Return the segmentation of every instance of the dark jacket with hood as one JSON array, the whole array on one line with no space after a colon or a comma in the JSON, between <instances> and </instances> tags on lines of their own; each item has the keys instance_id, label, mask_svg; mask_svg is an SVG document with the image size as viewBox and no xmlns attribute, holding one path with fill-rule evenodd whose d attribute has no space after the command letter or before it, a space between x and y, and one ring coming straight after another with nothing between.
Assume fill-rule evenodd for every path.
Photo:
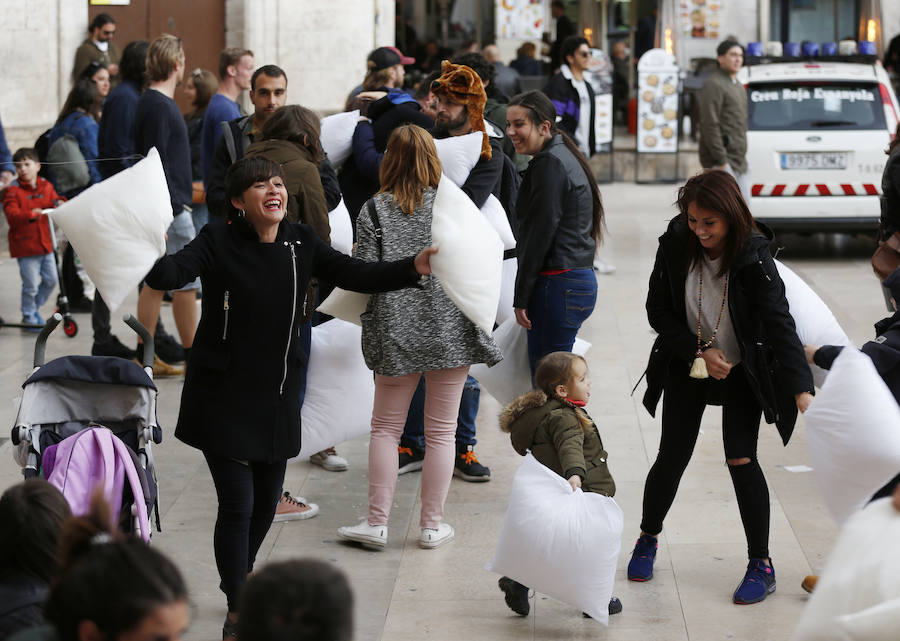
<instances>
[{"instance_id":1,"label":"dark jacket with hood","mask_svg":"<svg viewBox=\"0 0 900 641\"><path fill-rule=\"evenodd\" d=\"M372 103L368 108L367 114L371 121L371 126L364 122L360 123L354 132L351 156L344 162L339 175L339 182L353 225L355 239L356 219L363 204L377 192L380 186L378 173L380 165L380 157L385 151L387 142L393 130L404 124L414 124L429 130L433 125L433 120L422 112L419 104L410 95L395 89L384 88L388 95ZM378 156L373 156L369 140L374 141L374 149L378 152Z\"/></svg>"},{"instance_id":2,"label":"dark jacket with hood","mask_svg":"<svg viewBox=\"0 0 900 641\"><path fill-rule=\"evenodd\" d=\"M566 146L561 135L557 133L544 149L534 156L527 169L518 193L516 208L518 271L513 305L517 308L528 308L536 280L542 270L592 268L596 244L591 234L593 227L593 196L588 178L578 160Z\"/></svg>"},{"instance_id":3,"label":"dark jacket with hood","mask_svg":"<svg viewBox=\"0 0 900 641\"><path fill-rule=\"evenodd\" d=\"M814 393L813 379L785 297L785 289L769 249L773 237L771 231L759 223L760 233L754 232L746 242L729 274L728 289L728 307L751 392L756 398L768 423L775 423L784 443L789 441L797 415L795 395L804 392ZM646 307L650 324L659 335L653 345L646 372L647 389L642 402L653 417L668 374L688 376L697 348L697 334L687 321L685 303L685 281L688 274L687 246L690 232L680 216L671 221L667 230L660 238L656 261L650 279Z\"/></svg>"},{"instance_id":4,"label":"dark jacket with hood","mask_svg":"<svg viewBox=\"0 0 900 641\"><path fill-rule=\"evenodd\" d=\"M589 98L590 106L590 113L581 114L581 99L577 90L572 83L572 75L567 65L563 65L558 72L552 76L543 91L550 99L554 106L558 117L557 126L580 145L585 142L592 155L596 152L596 146L594 120L595 100L595 92L590 82L584 79ZM581 118L589 118L589 139L585 141L576 140L576 131Z\"/></svg>"},{"instance_id":5,"label":"dark jacket with hood","mask_svg":"<svg viewBox=\"0 0 900 641\"><path fill-rule=\"evenodd\" d=\"M578 416L580 414L590 419L584 410L557 398L549 398L543 391L535 390L516 399L505 408L500 416L500 428L509 433L513 447L523 457L529 449L540 463L567 479L574 475L581 477L583 491L593 492L612 497L615 493L615 484L607 464L607 455L595 423L588 431L583 428Z\"/></svg>"},{"instance_id":6,"label":"dark jacket with hood","mask_svg":"<svg viewBox=\"0 0 900 641\"><path fill-rule=\"evenodd\" d=\"M204 290L201 317L187 366L175 436L189 445L218 456L241 460L272 463L297 455L300 447L300 390L306 357L299 335L302 309L307 305L304 296L310 277L319 277L346 289L373 293L418 285L419 278L411 258L389 263L367 263L341 254L320 241L310 226L281 221L275 243L261 243L255 229L240 217L229 224L207 225L181 252L161 258L146 277L146 284L160 290L176 289L200 276Z\"/></svg>"}]
</instances>

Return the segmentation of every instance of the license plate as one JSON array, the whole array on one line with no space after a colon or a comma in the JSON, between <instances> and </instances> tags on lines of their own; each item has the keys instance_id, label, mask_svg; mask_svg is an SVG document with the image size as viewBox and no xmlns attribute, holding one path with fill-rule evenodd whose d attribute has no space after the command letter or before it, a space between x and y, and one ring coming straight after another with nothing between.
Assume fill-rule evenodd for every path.
<instances>
[{"instance_id":1,"label":"license plate","mask_svg":"<svg viewBox=\"0 0 900 641\"><path fill-rule=\"evenodd\" d=\"M784 170L814 170L818 169L827 170L843 170L847 168L849 154L841 152L834 152L830 153L785 153L781 154L781 168Z\"/></svg>"}]
</instances>

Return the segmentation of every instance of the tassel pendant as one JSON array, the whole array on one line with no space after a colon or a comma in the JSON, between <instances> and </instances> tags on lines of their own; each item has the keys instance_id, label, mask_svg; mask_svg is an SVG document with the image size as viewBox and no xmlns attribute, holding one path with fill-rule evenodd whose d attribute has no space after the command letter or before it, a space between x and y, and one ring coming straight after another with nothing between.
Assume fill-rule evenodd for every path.
<instances>
[{"instance_id":1,"label":"tassel pendant","mask_svg":"<svg viewBox=\"0 0 900 641\"><path fill-rule=\"evenodd\" d=\"M709 377L705 361L701 356L697 356L694 361L689 375L691 378L698 379L705 379Z\"/></svg>"}]
</instances>

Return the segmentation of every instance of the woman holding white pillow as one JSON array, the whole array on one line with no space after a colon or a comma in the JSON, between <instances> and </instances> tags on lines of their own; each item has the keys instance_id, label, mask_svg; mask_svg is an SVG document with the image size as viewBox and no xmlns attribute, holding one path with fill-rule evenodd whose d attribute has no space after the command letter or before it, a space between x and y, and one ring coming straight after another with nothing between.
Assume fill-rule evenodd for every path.
<instances>
[{"instance_id":1,"label":"woman holding white pillow","mask_svg":"<svg viewBox=\"0 0 900 641\"><path fill-rule=\"evenodd\" d=\"M369 456L369 504L367 518L356 526L339 527L338 534L342 539L377 548L386 547L388 521L398 474L398 445L407 417L411 401L423 372L426 382L424 423L426 443L421 489L420 546L430 550L452 540L455 530L442 520L444 503L454 470L457 415L470 364L499 362L503 356L488 334L466 317L449 299L436 278L428 278L422 288L372 295L362 316L362 349L367 364L375 373L375 393ZM392 132L380 168L381 190L360 209L357 221L357 257L367 261L390 260L431 245L432 210L441 173L441 166L431 134L416 125L403 125Z\"/></svg>"},{"instance_id":2,"label":"woman holding white pillow","mask_svg":"<svg viewBox=\"0 0 900 641\"><path fill-rule=\"evenodd\" d=\"M437 250L423 246L416 256L390 263L368 263L345 256L326 245L308 225L290 223L285 219L288 197L281 165L262 157L245 157L228 168L224 190L231 207L229 225L207 225L183 250L160 259L146 277L147 285L162 290L177 288L199 276L203 283L202 313L187 367L175 437L204 453L215 486L219 503L214 538L215 556L229 611L222 637L234 636L238 614L238 597L273 518L282 490L286 461L300 451L300 388L306 355L300 342L299 330L304 294L310 277L325 277L342 287L356 291L371 292L417 286L421 274L430 274L430 256Z\"/></svg>"},{"instance_id":3,"label":"woman holding white pillow","mask_svg":"<svg viewBox=\"0 0 900 641\"><path fill-rule=\"evenodd\" d=\"M540 91L529 91L511 98L507 112L507 132L518 154L533 155L519 190L516 208L518 232L517 247L518 269L514 298L517 322L528 330L528 354L532 376L536 364L543 356L556 351L571 351L580 325L591 315L596 301L597 283L593 267L595 251L601 239L603 211L599 189L588 162L574 141L556 126L556 112L552 102Z\"/></svg>"}]
</instances>

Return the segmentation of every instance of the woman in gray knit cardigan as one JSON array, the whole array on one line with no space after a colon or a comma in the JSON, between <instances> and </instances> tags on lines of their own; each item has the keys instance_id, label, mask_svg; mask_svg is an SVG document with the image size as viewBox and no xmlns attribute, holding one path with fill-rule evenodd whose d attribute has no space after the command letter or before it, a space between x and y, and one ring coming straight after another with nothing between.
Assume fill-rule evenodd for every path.
<instances>
[{"instance_id":1,"label":"woman in gray knit cardigan","mask_svg":"<svg viewBox=\"0 0 900 641\"><path fill-rule=\"evenodd\" d=\"M422 372L426 380L425 421L426 447L421 488L420 547L433 549L453 539L453 528L441 520L454 466L456 419L469 366L474 363L494 364L501 359L500 351L488 335L462 314L446 295L434 276L423 279L421 288L373 295L362 317L362 348L367 365L375 372L375 393L369 459L369 505L367 519L358 525L338 528L340 538L383 549L387 541L387 524L397 478L398 466L397 449L411 400ZM403 125L391 134L380 168L381 191L362 207L357 220L357 257L367 261L390 260L431 245L432 208L442 168L431 135L416 125Z\"/></svg>"}]
</instances>

